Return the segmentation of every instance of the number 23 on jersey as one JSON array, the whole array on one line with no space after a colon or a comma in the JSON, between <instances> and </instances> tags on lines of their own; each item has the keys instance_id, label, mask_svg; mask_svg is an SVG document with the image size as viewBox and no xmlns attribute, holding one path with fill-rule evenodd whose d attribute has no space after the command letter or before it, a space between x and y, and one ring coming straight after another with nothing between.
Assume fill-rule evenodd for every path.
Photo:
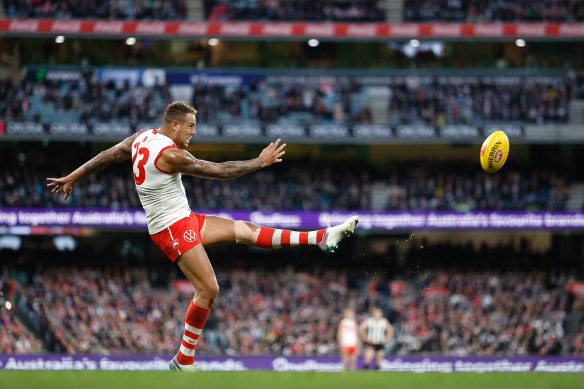
<instances>
[{"instance_id":1,"label":"number 23 on jersey","mask_svg":"<svg viewBox=\"0 0 584 389\"><path fill-rule=\"evenodd\" d=\"M149 156L149 150L146 148L140 148L140 142L136 142L133 146L136 150L132 159L133 168L134 174L134 178L137 185L141 185L144 182L146 173L144 167L144 166L148 160ZM142 139L146 141L146 138Z\"/></svg>"}]
</instances>

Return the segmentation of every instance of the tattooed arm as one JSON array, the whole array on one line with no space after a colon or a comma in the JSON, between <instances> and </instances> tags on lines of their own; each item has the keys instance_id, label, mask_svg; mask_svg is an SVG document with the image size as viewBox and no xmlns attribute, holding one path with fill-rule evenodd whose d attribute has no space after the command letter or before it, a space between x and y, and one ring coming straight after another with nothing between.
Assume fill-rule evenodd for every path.
<instances>
[{"instance_id":1,"label":"tattooed arm","mask_svg":"<svg viewBox=\"0 0 584 389\"><path fill-rule=\"evenodd\" d=\"M137 134L134 134L123 141L108 149L101 152L96 156L87 162L65 177L57 178L47 178L47 187L52 188L51 192L58 193L64 192L65 201L70 195L74 184L86 176L97 172L103 169L113 163L121 162L131 158L131 146Z\"/></svg>"},{"instance_id":2,"label":"tattooed arm","mask_svg":"<svg viewBox=\"0 0 584 389\"><path fill-rule=\"evenodd\" d=\"M168 149L164 151L157 161L157 165L161 170L174 173L179 172L184 174L207 178L224 179L229 179L238 177L282 161L281 158L285 153L284 149L287 144L280 144L280 138L275 142L269 144L261 153L258 157L250 160L236 161L229 161L221 163L216 163L197 159L188 152L181 149Z\"/></svg>"}]
</instances>

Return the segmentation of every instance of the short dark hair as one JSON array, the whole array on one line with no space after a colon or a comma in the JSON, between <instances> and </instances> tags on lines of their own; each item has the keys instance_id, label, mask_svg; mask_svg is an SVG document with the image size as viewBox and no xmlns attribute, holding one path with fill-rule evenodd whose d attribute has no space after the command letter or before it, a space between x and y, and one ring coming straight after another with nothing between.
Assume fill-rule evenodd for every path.
<instances>
[{"instance_id":1,"label":"short dark hair","mask_svg":"<svg viewBox=\"0 0 584 389\"><path fill-rule=\"evenodd\" d=\"M175 120L179 121L183 121L186 114L191 113L197 115L197 110L193 107L186 103L182 101L176 101L169 104L165 110L164 119L165 122L170 123Z\"/></svg>"}]
</instances>

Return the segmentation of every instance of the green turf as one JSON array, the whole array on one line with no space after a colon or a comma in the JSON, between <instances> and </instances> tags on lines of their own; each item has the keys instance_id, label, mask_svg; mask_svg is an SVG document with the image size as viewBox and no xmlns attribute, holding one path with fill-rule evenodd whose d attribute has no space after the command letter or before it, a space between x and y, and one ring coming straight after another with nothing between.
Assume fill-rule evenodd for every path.
<instances>
[{"instance_id":1,"label":"green turf","mask_svg":"<svg viewBox=\"0 0 584 389\"><path fill-rule=\"evenodd\" d=\"M530 389L549 388L584 388L584 374L514 373L398 373L376 372L328 373L289 373L252 371L248 372L200 372L193 374L186 373L156 372L61 371L57 372L41 371L1 371L0 376L0 388L4 389L35 388L39 389L68 388L83 389L104 388L113 389L118 388L131 389L167 388L171 389L198 388L212 389L219 388L254 388L292 389L315 388L329 389L346 388L356 389L365 388L412 388L447 389L462 388L466 389L481 388L497 389L512 388L526 388Z\"/></svg>"}]
</instances>

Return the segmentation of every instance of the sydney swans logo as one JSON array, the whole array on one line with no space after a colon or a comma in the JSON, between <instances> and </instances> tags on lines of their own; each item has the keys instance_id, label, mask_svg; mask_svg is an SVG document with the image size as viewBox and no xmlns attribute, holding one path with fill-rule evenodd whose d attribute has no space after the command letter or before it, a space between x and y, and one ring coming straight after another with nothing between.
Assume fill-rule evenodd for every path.
<instances>
[{"instance_id":1,"label":"sydney swans logo","mask_svg":"<svg viewBox=\"0 0 584 389\"><path fill-rule=\"evenodd\" d=\"M186 242L195 242L197 239L197 234L192 230L186 230L183 236Z\"/></svg>"}]
</instances>

